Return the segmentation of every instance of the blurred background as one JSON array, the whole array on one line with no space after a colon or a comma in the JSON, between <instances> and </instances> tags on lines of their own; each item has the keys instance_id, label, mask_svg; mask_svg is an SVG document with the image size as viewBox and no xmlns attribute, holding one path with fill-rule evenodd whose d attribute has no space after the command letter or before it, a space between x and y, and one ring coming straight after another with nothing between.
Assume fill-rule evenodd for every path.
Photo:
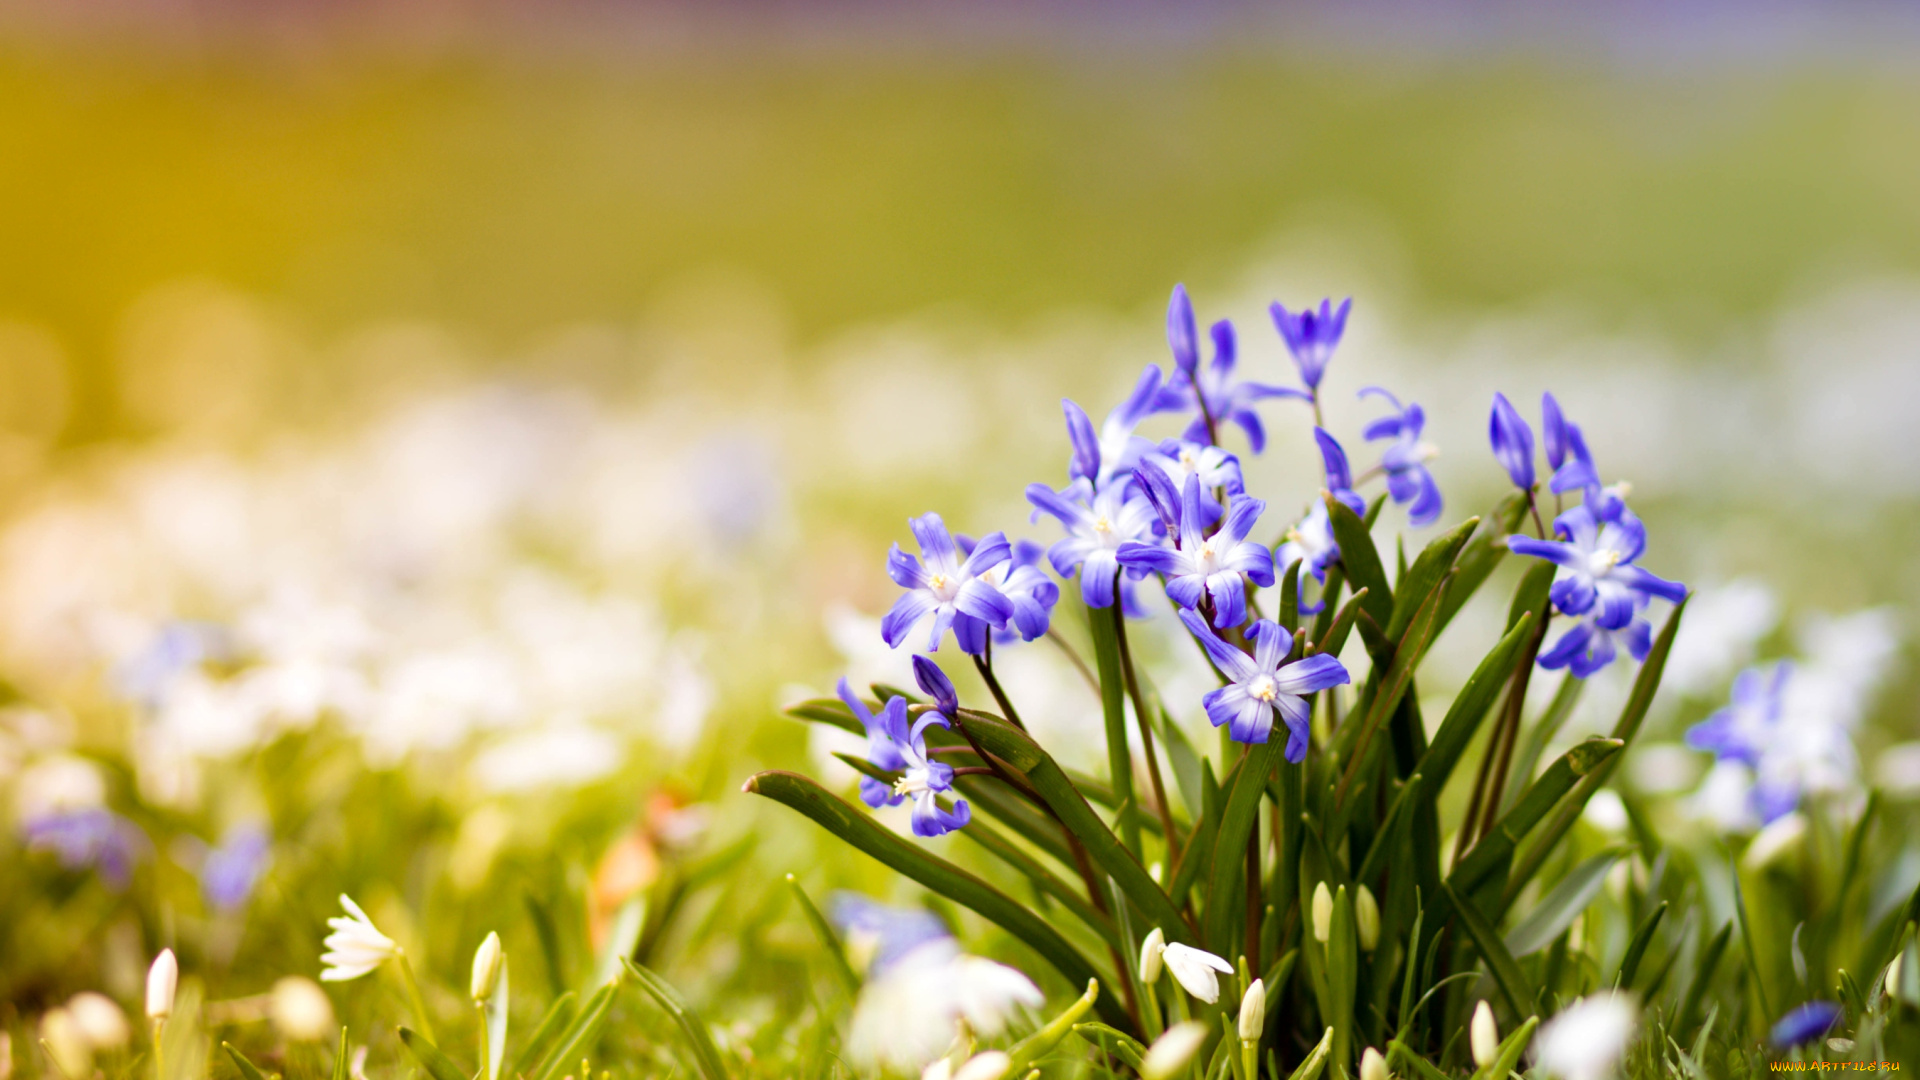
<instances>
[{"instance_id":1,"label":"blurred background","mask_svg":"<svg viewBox=\"0 0 1920 1080\"><path fill-rule=\"evenodd\" d=\"M1101 417L1149 363L1166 364L1165 297L1184 281L1204 320L1235 319L1248 378L1292 381L1265 305L1354 296L1351 328L1330 374L1330 425L1355 447L1373 382L1425 405L1450 522L1492 505L1505 481L1486 450L1487 401L1501 389L1533 416L1546 388L1584 425L1607 480L1627 478L1654 538L1645 565L1699 588L1646 790L1683 792L1705 766L1671 743L1749 659L1799 656L1835 675L1867 776L1909 800L1920 787L1920 725L1906 643L1920 593L1920 14L1892 4L1020 5L43 2L0 4L0 676L0 779L14 823L0 857L32 876L0 898L0 997L17 1016L80 988L138 977L145 944L185 940L216 995L258 993L280 973L313 973L321 920L344 888L448 973L486 928L519 918L518 889L561 909L595 897L610 842L640 836L650 856L759 831L757 868L678 926L686 982L724 985L766 918L756 882L807 865L818 836L731 793L754 767L842 768L777 707L851 677L905 681L873 622L894 596L882 559L910 515L938 508L958 530L1053 537L1027 521L1026 482L1064 483L1063 395ZM1270 447L1248 465L1280 528L1321 485L1304 414L1273 402ZM1098 712L1070 672L1034 646L1006 660L1068 758ZM36 815L107 806L121 821L80 852L28 838ZM1205 674L1173 647L1150 653L1170 700ZM1498 601L1453 641L1457 679L1486 646ZM265 836L235 897L206 883ZM826 875L886 894L894 879L852 860ZM1888 869L1887 896L1912 888L1920 863Z\"/></svg>"}]
</instances>

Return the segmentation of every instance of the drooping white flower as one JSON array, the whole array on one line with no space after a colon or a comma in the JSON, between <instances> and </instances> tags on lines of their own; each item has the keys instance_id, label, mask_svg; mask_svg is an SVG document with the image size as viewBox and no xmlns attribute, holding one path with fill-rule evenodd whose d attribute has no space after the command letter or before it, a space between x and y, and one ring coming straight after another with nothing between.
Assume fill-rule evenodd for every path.
<instances>
[{"instance_id":1,"label":"drooping white flower","mask_svg":"<svg viewBox=\"0 0 1920 1080\"><path fill-rule=\"evenodd\" d=\"M864 1068L915 1069L942 1055L955 1037L957 1022L963 1020L975 1034L988 1039L1001 1033L1017 1008L1040 1006L1045 998L1027 976L1005 965L962 953L952 937L938 937L918 945L875 970L856 1002L848 1042L850 1056Z\"/></svg>"},{"instance_id":2,"label":"drooping white flower","mask_svg":"<svg viewBox=\"0 0 1920 1080\"><path fill-rule=\"evenodd\" d=\"M1534 1063L1541 1071L1560 1080L1608 1080L1623 1057L1635 1032L1638 1010L1632 998L1618 993L1601 993L1578 1000L1541 1026L1533 1044Z\"/></svg>"},{"instance_id":3,"label":"drooping white flower","mask_svg":"<svg viewBox=\"0 0 1920 1080\"><path fill-rule=\"evenodd\" d=\"M1218 1001L1220 991L1216 973L1232 974L1234 969L1226 960L1211 953L1176 942L1167 945L1162 955L1166 968L1189 994L1205 1003L1212 1004Z\"/></svg>"},{"instance_id":4,"label":"drooping white flower","mask_svg":"<svg viewBox=\"0 0 1920 1080\"><path fill-rule=\"evenodd\" d=\"M327 949L321 958L324 968L320 976L322 981L347 981L366 975L400 953L400 946L378 930L360 907L343 893L339 898L350 917L329 917L328 924L335 931L322 940Z\"/></svg>"},{"instance_id":5,"label":"drooping white flower","mask_svg":"<svg viewBox=\"0 0 1920 1080\"><path fill-rule=\"evenodd\" d=\"M165 1020L172 1012L178 981L178 963L171 949L163 949L150 966L146 987L145 1012L150 1019Z\"/></svg>"},{"instance_id":6,"label":"drooping white flower","mask_svg":"<svg viewBox=\"0 0 1920 1080\"><path fill-rule=\"evenodd\" d=\"M1469 1028L1471 1055L1477 1067L1484 1068L1491 1064L1497 1056L1500 1039L1496 1022L1489 1004L1483 999L1476 1006Z\"/></svg>"},{"instance_id":7,"label":"drooping white flower","mask_svg":"<svg viewBox=\"0 0 1920 1080\"><path fill-rule=\"evenodd\" d=\"M1209 1034L1209 1026L1199 1021L1188 1020L1171 1027L1147 1049L1139 1070L1142 1080L1167 1080L1182 1075L1195 1058Z\"/></svg>"},{"instance_id":8,"label":"drooping white flower","mask_svg":"<svg viewBox=\"0 0 1920 1080\"><path fill-rule=\"evenodd\" d=\"M970 1058L956 1069L950 1057L942 1057L927 1066L921 1073L921 1080L1002 1080L1011 1067L1011 1057L1003 1051L994 1050L981 1053Z\"/></svg>"}]
</instances>

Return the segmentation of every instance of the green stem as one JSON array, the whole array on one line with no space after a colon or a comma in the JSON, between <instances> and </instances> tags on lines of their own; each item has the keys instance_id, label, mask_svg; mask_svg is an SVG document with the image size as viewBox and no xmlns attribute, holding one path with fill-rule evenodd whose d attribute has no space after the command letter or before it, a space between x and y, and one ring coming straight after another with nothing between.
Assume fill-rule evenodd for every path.
<instances>
[{"instance_id":1,"label":"green stem","mask_svg":"<svg viewBox=\"0 0 1920 1080\"><path fill-rule=\"evenodd\" d=\"M168 1080L164 1065L163 1036L165 1021L164 1016L153 1020L153 1032L152 1041L155 1065L155 1072L156 1080Z\"/></svg>"},{"instance_id":2,"label":"green stem","mask_svg":"<svg viewBox=\"0 0 1920 1080\"><path fill-rule=\"evenodd\" d=\"M403 950L397 950L396 954L410 1006L421 1033L429 1042L438 1043L418 984L409 960Z\"/></svg>"},{"instance_id":3,"label":"green stem","mask_svg":"<svg viewBox=\"0 0 1920 1080\"><path fill-rule=\"evenodd\" d=\"M1133 703L1152 789L1167 851L1165 865L1176 866L1181 854L1159 765L1146 704L1140 689L1127 635L1123 607L1117 600L1111 607L1115 635L1127 692Z\"/></svg>"},{"instance_id":4,"label":"green stem","mask_svg":"<svg viewBox=\"0 0 1920 1080\"><path fill-rule=\"evenodd\" d=\"M1027 730L993 672L991 657L991 640L989 639L981 656L973 657L976 667L1002 711L1004 718L1013 725L1023 731Z\"/></svg>"}]
</instances>

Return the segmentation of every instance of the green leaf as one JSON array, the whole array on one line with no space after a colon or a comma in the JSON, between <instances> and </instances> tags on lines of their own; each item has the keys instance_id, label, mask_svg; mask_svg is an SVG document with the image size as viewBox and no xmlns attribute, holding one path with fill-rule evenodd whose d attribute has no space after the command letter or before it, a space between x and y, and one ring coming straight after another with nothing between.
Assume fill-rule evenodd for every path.
<instances>
[{"instance_id":1,"label":"green leaf","mask_svg":"<svg viewBox=\"0 0 1920 1080\"><path fill-rule=\"evenodd\" d=\"M1477 729L1499 695L1529 634L1533 616L1530 612L1524 614L1520 623L1512 627L1479 664L1455 697L1434 736L1432 743L1414 769L1428 781L1431 798L1443 790L1460 758L1470 744Z\"/></svg>"},{"instance_id":2,"label":"green leaf","mask_svg":"<svg viewBox=\"0 0 1920 1080\"><path fill-rule=\"evenodd\" d=\"M1393 613L1387 627L1387 637L1397 641L1403 636L1419 607L1424 604L1452 568L1458 555L1481 520L1474 516L1430 542L1396 583Z\"/></svg>"},{"instance_id":3,"label":"green leaf","mask_svg":"<svg viewBox=\"0 0 1920 1080\"><path fill-rule=\"evenodd\" d=\"M1493 1061L1486 1067L1475 1072L1471 1080L1505 1080L1514 1070L1540 1023L1539 1016L1532 1016L1500 1043Z\"/></svg>"},{"instance_id":4,"label":"green leaf","mask_svg":"<svg viewBox=\"0 0 1920 1080\"><path fill-rule=\"evenodd\" d=\"M830 965L842 988L850 999L858 995L860 980L848 960L839 936L802 887L794 874L790 873L784 876L805 917L831 961ZM980 823L974 821L969 828L977 828Z\"/></svg>"},{"instance_id":5,"label":"green leaf","mask_svg":"<svg viewBox=\"0 0 1920 1080\"><path fill-rule=\"evenodd\" d=\"M592 1045L607 1014L618 986L618 976L599 988L584 1003L555 1041L555 1049L543 1059L539 1073L529 1080L552 1080L581 1059Z\"/></svg>"},{"instance_id":6,"label":"green leaf","mask_svg":"<svg viewBox=\"0 0 1920 1080\"><path fill-rule=\"evenodd\" d=\"M1065 1010L1034 1033L1008 1049L1010 1061L1009 1074L1017 1074L1052 1050L1096 1004L1100 997L1098 979L1088 978L1084 993Z\"/></svg>"},{"instance_id":7,"label":"green leaf","mask_svg":"<svg viewBox=\"0 0 1920 1080\"><path fill-rule=\"evenodd\" d=\"M1460 921L1488 966L1511 1011L1516 1015L1525 1014L1532 1005L1534 994L1517 963L1501 941L1496 930L1472 904L1465 902L1449 883L1443 883L1442 887Z\"/></svg>"},{"instance_id":8,"label":"green leaf","mask_svg":"<svg viewBox=\"0 0 1920 1080\"><path fill-rule=\"evenodd\" d=\"M1124 683L1119 641L1114 619L1123 616L1118 601L1110 608L1100 609L1089 606L1086 610L1099 680L1110 778L1113 790L1119 797L1132 800L1134 789L1124 701ZM1138 819L1142 816L1130 808L1123 811L1118 823L1129 850L1138 858L1142 849Z\"/></svg>"},{"instance_id":9,"label":"green leaf","mask_svg":"<svg viewBox=\"0 0 1920 1080\"><path fill-rule=\"evenodd\" d=\"M1700 1004L1711 982L1716 968L1729 942L1734 924L1729 920L1701 953L1697 972L1684 997L1682 1005L1672 1030L1676 1034L1683 1033L1692 1026L1693 1018L1697 1015Z\"/></svg>"},{"instance_id":10,"label":"green leaf","mask_svg":"<svg viewBox=\"0 0 1920 1080\"><path fill-rule=\"evenodd\" d=\"M1336 656L1341 652L1360 613L1368 590L1362 589L1342 606L1320 637L1315 638L1310 651L1327 653ZM1333 611L1329 606L1327 613Z\"/></svg>"},{"instance_id":11,"label":"green leaf","mask_svg":"<svg viewBox=\"0 0 1920 1080\"><path fill-rule=\"evenodd\" d=\"M1532 777L1537 768L1540 757L1572 713L1587 682L1568 673L1563 678L1545 712L1527 733L1526 740L1509 773L1515 781L1506 787L1499 813L1508 812L1522 790L1522 782Z\"/></svg>"},{"instance_id":12,"label":"green leaf","mask_svg":"<svg viewBox=\"0 0 1920 1080\"><path fill-rule=\"evenodd\" d=\"M1290 1075L1288 1080L1315 1080L1323 1070L1330 1054L1335 1030L1327 1026L1320 1040Z\"/></svg>"},{"instance_id":13,"label":"green leaf","mask_svg":"<svg viewBox=\"0 0 1920 1080\"><path fill-rule=\"evenodd\" d=\"M955 778L954 787L968 800L972 809L985 811L1002 825L1055 860L1063 867L1074 867L1075 863L1063 831L1058 823L1035 808L1033 804L1009 788L996 777L976 775Z\"/></svg>"},{"instance_id":14,"label":"green leaf","mask_svg":"<svg viewBox=\"0 0 1920 1080\"><path fill-rule=\"evenodd\" d=\"M1201 794L1201 759L1182 729L1165 707L1154 690L1144 687L1150 702L1150 707L1159 717L1159 733L1166 746L1168 762L1178 791L1189 815L1196 814L1202 805Z\"/></svg>"},{"instance_id":15,"label":"green leaf","mask_svg":"<svg viewBox=\"0 0 1920 1080\"><path fill-rule=\"evenodd\" d=\"M1750 980L1761 1004L1762 1016L1769 1019L1777 1015L1770 1004L1766 986L1767 980L1759 963L1751 932L1751 926L1744 899L1739 866L1729 858L1729 865L1736 918L1747 962Z\"/></svg>"},{"instance_id":16,"label":"green leaf","mask_svg":"<svg viewBox=\"0 0 1920 1080\"><path fill-rule=\"evenodd\" d=\"M1595 736L1572 748L1558 759L1527 789L1512 811L1500 819L1492 830L1480 838L1449 875L1448 884L1453 890L1465 894L1473 894L1500 866L1507 865L1517 845L1552 808L1585 777L1591 776L1623 748L1622 741ZM1500 912L1490 913L1497 918L1504 910Z\"/></svg>"},{"instance_id":17,"label":"green leaf","mask_svg":"<svg viewBox=\"0 0 1920 1080\"><path fill-rule=\"evenodd\" d=\"M1328 494L1323 497L1346 576L1356 589L1367 589L1365 609L1379 626L1384 627L1392 622L1394 604L1393 594L1388 584L1385 572L1367 526L1350 508Z\"/></svg>"},{"instance_id":18,"label":"green leaf","mask_svg":"<svg viewBox=\"0 0 1920 1080\"><path fill-rule=\"evenodd\" d=\"M577 999L575 992L569 990L562 993L553 1001L524 1048L514 1062L509 1074L516 1078L529 1075L536 1063L540 1062L548 1049L572 1020L574 1013L574 1004Z\"/></svg>"},{"instance_id":19,"label":"green leaf","mask_svg":"<svg viewBox=\"0 0 1920 1080\"><path fill-rule=\"evenodd\" d=\"M1257 824L1260 799L1265 792L1265 778L1276 762L1284 759L1285 729L1277 721L1267 743L1247 745L1221 812L1213 846L1206 907L1206 940L1214 950L1230 956L1237 952L1229 939L1236 916L1245 910L1243 904L1233 901L1230 891L1239 871L1244 874L1244 852L1253 829Z\"/></svg>"},{"instance_id":20,"label":"green leaf","mask_svg":"<svg viewBox=\"0 0 1920 1080\"><path fill-rule=\"evenodd\" d=\"M1090 1043L1104 1050L1110 1047L1111 1051L1130 1067L1138 1069L1144 1060L1145 1046L1127 1035L1099 1022L1083 1022L1073 1026L1073 1033Z\"/></svg>"},{"instance_id":21,"label":"green leaf","mask_svg":"<svg viewBox=\"0 0 1920 1080\"><path fill-rule=\"evenodd\" d=\"M267 1075L231 1044L223 1041L221 1046L233 1061L245 1080L267 1080ZM444 1078L435 1073L434 1080L469 1080L456 1070L451 1078ZM407 1028L400 1028L403 1040L412 1033Z\"/></svg>"},{"instance_id":22,"label":"green leaf","mask_svg":"<svg viewBox=\"0 0 1920 1080\"><path fill-rule=\"evenodd\" d=\"M1550 589L1557 571L1555 564L1542 560L1534 560L1523 577L1510 603L1507 627L1512 628L1524 613L1539 612L1545 609L1550 599Z\"/></svg>"},{"instance_id":23,"label":"green leaf","mask_svg":"<svg viewBox=\"0 0 1920 1080\"><path fill-rule=\"evenodd\" d=\"M743 790L771 798L805 815L846 843L942 896L971 909L1031 947L1075 985L1094 977L1093 966L1044 919L981 879L897 835L804 776L782 771L759 772L748 780ZM1118 1027L1132 1027L1123 1010L1116 1010L1107 1018ZM1168 928L1168 937L1172 936L1181 926ZM1081 802L1087 816L1093 812Z\"/></svg>"},{"instance_id":24,"label":"green leaf","mask_svg":"<svg viewBox=\"0 0 1920 1080\"><path fill-rule=\"evenodd\" d=\"M1321 611L1315 616L1313 627L1309 635L1310 640L1317 642L1328 640L1336 612L1340 610L1339 598L1345 579L1344 568L1337 562L1326 569L1326 576L1320 592Z\"/></svg>"},{"instance_id":25,"label":"green leaf","mask_svg":"<svg viewBox=\"0 0 1920 1080\"><path fill-rule=\"evenodd\" d=\"M1041 891L1058 902L1110 945L1120 946L1114 923L1110 917L1092 907L1080 893L1009 839L977 819L960 830L960 834L982 847L1025 876Z\"/></svg>"},{"instance_id":26,"label":"green leaf","mask_svg":"<svg viewBox=\"0 0 1920 1080\"><path fill-rule=\"evenodd\" d=\"M1410 828L1424 775L1416 771L1401 787L1373 839L1354 878L1361 882L1372 882L1389 853L1396 850Z\"/></svg>"},{"instance_id":27,"label":"green leaf","mask_svg":"<svg viewBox=\"0 0 1920 1080\"><path fill-rule=\"evenodd\" d=\"M433 1080L471 1080L468 1076L449 1058L424 1036L409 1028L403 1026L398 1029L398 1034L403 1044ZM261 1080L257 1070L249 1071L250 1065L242 1070L249 1080ZM227 1050L239 1061L245 1061L228 1045Z\"/></svg>"},{"instance_id":28,"label":"green leaf","mask_svg":"<svg viewBox=\"0 0 1920 1080\"><path fill-rule=\"evenodd\" d=\"M564 996L569 994L565 960L557 925L550 908L546 902L529 892L523 895L525 903L539 942L551 990L554 994Z\"/></svg>"},{"instance_id":29,"label":"green leaf","mask_svg":"<svg viewBox=\"0 0 1920 1080\"><path fill-rule=\"evenodd\" d=\"M1281 596L1278 623L1291 637L1299 628L1299 571L1303 560L1296 559L1285 568L1281 580Z\"/></svg>"},{"instance_id":30,"label":"green leaf","mask_svg":"<svg viewBox=\"0 0 1920 1080\"><path fill-rule=\"evenodd\" d=\"M1346 761L1346 767L1341 779L1337 804L1344 807L1346 792L1358 772L1377 729L1398 706L1401 698L1411 684L1415 670L1424 656L1447 585L1444 578L1429 594L1409 621L1404 634L1397 642L1391 664L1379 680L1362 723L1356 724L1350 719L1335 735L1333 741L1336 758ZM1335 828L1336 836L1343 830ZM1357 730L1357 735L1345 736Z\"/></svg>"},{"instance_id":31,"label":"green leaf","mask_svg":"<svg viewBox=\"0 0 1920 1080\"><path fill-rule=\"evenodd\" d=\"M337 1052L332 1071L332 1080L349 1080L350 1072L350 1061L348 1035L348 1028L342 1025Z\"/></svg>"},{"instance_id":32,"label":"green leaf","mask_svg":"<svg viewBox=\"0 0 1920 1080\"><path fill-rule=\"evenodd\" d=\"M1485 518L1479 531L1465 546L1455 562L1456 576L1437 623L1436 634L1444 630L1458 613L1491 575L1508 552L1504 539L1514 531L1526 515L1526 499L1522 493L1515 492L1502 500Z\"/></svg>"},{"instance_id":33,"label":"green leaf","mask_svg":"<svg viewBox=\"0 0 1920 1080\"><path fill-rule=\"evenodd\" d=\"M1132 853L1109 831L1051 757L1023 732L1006 723L961 710L959 722L980 745L1026 777L1057 818L1080 841L1087 854L1102 873L1113 878L1152 925L1161 926L1168 939L1191 942L1192 935L1174 904ZM1087 975L1070 979L1076 985L1084 982Z\"/></svg>"},{"instance_id":34,"label":"green leaf","mask_svg":"<svg viewBox=\"0 0 1920 1080\"><path fill-rule=\"evenodd\" d=\"M1613 982L1615 988L1630 991L1640 963L1669 907L1669 901L1662 900L1635 931L1623 956Z\"/></svg>"},{"instance_id":35,"label":"green leaf","mask_svg":"<svg viewBox=\"0 0 1920 1080\"><path fill-rule=\"evenodd\" d=\"M1514 957L1527 956L1551 943L1592 903L1604 883L1606 875L1628 850L1624 848L1616 848L1596 855L1584 861L1567 874L1543 900L1516 926L1505 936L1504 943Z\"/></svg>"},{"instance_id":36,"label":"green leaf","mask_svg":"<svg viewBox=\"0 0 1920 1080\"><path fill-rule=\"evenodd\" d=\"M1604 787L1623 755L1610 755L1581 778L1578 788L1560 808L1510 876L1500 902L1501 913L1509 906L1518 893L1539 870L1560 840L1576 821L1594 792ZM1646 715L1659 686L1667 659L1689 600L1690 595L1673 608L1643 663L1610 738L1624 744L1631 743Z\"/></svg>"},{"instance_id":37,"label":"green leaf","mask_svg":"<svg viewBox=\"0 0 1920 1080\"><path fill-rule=\"evenodd\" d=\"M1334 891L1332 915L1326 947L1327 964L1326 973L1333 1010L1332 1016L1328 1018L1333 1027L1332 1059L1341 1070L1352 1059L1353 1011L1357 991L1359 959L1353 897L1346 885Z\"/></svg>"},{"instance_id":38,"label":"green leaf","mask_svg":"<svg viewBox=\"0 0 1920 1080\"><path fill-rule=\"evenodd\" d=\"M1400 1065L1403 1076L1409 1066L1418 1080L1455 1080L1416 1053L1399 1040L1395 1039L1389 1042L1389 1066Z\"/></svg>"},{"instance_id":39,"label":"green leaf","mask_svg":"<svg viewBox=\"0 0 1920 1080\"><path fill-rule=\"evenodd\" d=\"M1210 865L1222 798L1219 784L1214 780L1212 759L1202 759L1202 814L1189 835L1188 842L1174 871L1168 893L1174 905L1183 905L1192 886L1200 873ZM1232 783L1235 773L1229 772L1228 782Z\"/></svg>"},{"instance_id":40,"label":"green leaf","mask_svg":"<svg viewBox=\"0 0 1920 1080\"><path fill-rule=\"evenodd\" d=\"M645 966L628 961L625 966L628 972L673 1020L692 1051L696 1066L704 1080L728 1080L728 1075L718 1051L705 1024L673 986Z\"/></svg>"}]
</instances>

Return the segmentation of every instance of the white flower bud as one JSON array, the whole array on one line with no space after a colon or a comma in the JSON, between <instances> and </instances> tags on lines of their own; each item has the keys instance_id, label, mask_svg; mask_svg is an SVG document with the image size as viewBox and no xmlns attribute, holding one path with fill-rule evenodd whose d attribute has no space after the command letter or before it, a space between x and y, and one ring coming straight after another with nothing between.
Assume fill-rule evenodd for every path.
<instances>
[{"instance_id":1,"label":"white flower bud","mask_svg":"<svg viewBox=\"0 0 1920 1080\"><path fill-rule=\"evenodd\" d=\"M970 1059L953 1073L953 1080L1002 1080L1010 1069L1012 1064L1010 1056L1002 1051L994 1050L981 1053Z\"/></svg>"},{"instance_id":2,"label":"white flower bud","mask_svg":"<svg viewBox=\"0 0 1920 1080\"><path fill-rule=\"evenodd\" d=\"M1154 927L1146 936L1142 943L1138 968L1139 980L1143 986L1150 986L1156 983L1162 972L1165 946L1163 931L1158 927Z\"/></svg>"},{"instance_id":3,"label":"white flower bud","mask_svg":"<svg viewBox=\"0 0 1920 1080\"><path fill-rule=\"evenodd\" d=\"M1747 869L1755 871L1763 869L1799 847L1807 831L1807 819L1796 811L1778 818L1760 830L1750 843L1742 858L1742 863Z\"/></svg>"},{"instance_id":4,"label":"white flower bud","mask_svg":"<svg viewBox=\"0 0 1920 1080\"><path fill-rule=\"evenodd\" d=\"M1380 930L1380 913L1375 897L1367 886L1363 884L1358 886L1354 899L1355 903L1354 913L1357 933L1361 950L1368 952L1373 951L1378 942Z\"/></svg>"},{"instance_id":5,"label":"white flower bud","mask_svg":"<svg viewBox=\"0 0 1920 1080\"><path fill-rule=\"evenodd\" d=\"M1367 1047L1363 1054L1359 1070L1359 1080L1389 1080L1389 1075L1385 1059L1375 1048Z\"/></svg>"},{"instance_id":6,"label":"white flower bud","mask_svg":"<svg viewBox=\"0 0 1920 1080\"><path fill-rule=\"evenodd\" d=\"M473 960L470 984L470 997L477 1004L483 1004L491 997L498 982L504 959L501 942L496 932L490 932L477 950Z\"/></svg>"},{"instance_id":7,"label":"white flower bud","mask_svg":"<svg viewBox=\"0 0 1920 1080\"><path fill-rule=\"evenodd\" d=\"M1204 1044L1209 1030L1205 1023L1189 1020L1174 1025L1149 1047L1140 1066L1141 1080L1169 1080L1184 1074Z\"/></svg>"},{"instance_id":8,"label":"white flower bud","mask_svg":"<svg viewBox=\"0 0 1920 1080\"><path fill-rule=\"evenodd\" d=\"M1895 955L1887 970L1885 981L1885 988L1888 996L1898 998L1899 988L1903 967L1904 951Z\"/></svg>"},{"instance_id":9,"label":"white flower bud","mask_svg":"<svg viewBox=\"0 0 1920 1080\"><path fill-rule=\"evenodd\" d=\"M310 979L298 976L287 976L278 980L271 990L269 1015L276 1029L290 1041L321 1041L338 1035L330 1000L323 989Z\"/></svg>"},{"instance_id":10,"label":"white flower bud","mask_svg":"<svg viewBox=\"0 0 1920 1080\"><path fill-rule=\"evenodd\" d=\"M173 1009L178 980L178 965L174 953L169 949L163 949L150 966L146 989L146 1015L151 1019L160 1020L169 1017Z\"/></svg>"},{"instance_id":11,"label":"white flower bud","mask_svg":"<svg viewBox=\"0 0 1920 1080\"><path fill-rule=\"evenodd\" d=\"M1485 1068L1496 1059L1500 1039L1495 1019L1488 1003L1483 999L1477 1004L1471 1020L1469 1029L1471 1055L1477 1067Z\"/></svg>"},{"instance_id":12,"label":"white flower bud","mask_svg":"<svg viewBox=\"0 0 1920 1080\"><path fill-rule=\"evenodd\" d=\"M1244 995L1237 1018L1237 1033L1243 1042L1256 1042L1260 1039L1264 1026L1265 1018L1266 996L1263 980L1255 978Z\"/></svg>"},{"instance_id":13,"label":"white flower bud","mask_svg":"<svg viewBox=\"0 0 1920 1080\"><path fill-rule=\"evenodd\" d=\"M130 1038L130 1029L124 1012L113 1000L100 993L88 991L75 995L65 1006L77 1031L93 1050L115 1049L125 1046Z\"/></svg>"},{"instance_id":14,"label":"white flower bud","mask_svg":"<svg viewBox=\"0 0 1920 1080\"><path fill-rule=\"evenodd\" d=\"M1331 934L1331 922L1333 910L1333 899L1326 883L1323 881L1316 885L1312 895L1311 906L1312 929L1315 939L1323 944L1329 941Z\"/></svg>"},{"instance_id":15,"label":"white flower bud","mask_svg":"<svg viewBox=\"0 0 1920 1080\"><path fill-rule=\"evenodd\" d=\"M92 1049L68 1010L62 1007L57 1007L44 1014L41 1020L41 1038L59 1070L68 1077L86 1077L92 1072Z\"/></svg>"},{"instance_id":16,"label":"white flower bud","mask_svg":"<svg viewBox=\"0 0 1920 1080\"><path fill-rule=\"evenodd\" d=\"M1234 969L1227 961L1213 954L1178 943L1166 945L1162 955L1167 969L1185 990L1195 998L1209 1004L1217 1003L1219 996L1217 973L1233 975Z\"/></svg>"}]
</instances>

